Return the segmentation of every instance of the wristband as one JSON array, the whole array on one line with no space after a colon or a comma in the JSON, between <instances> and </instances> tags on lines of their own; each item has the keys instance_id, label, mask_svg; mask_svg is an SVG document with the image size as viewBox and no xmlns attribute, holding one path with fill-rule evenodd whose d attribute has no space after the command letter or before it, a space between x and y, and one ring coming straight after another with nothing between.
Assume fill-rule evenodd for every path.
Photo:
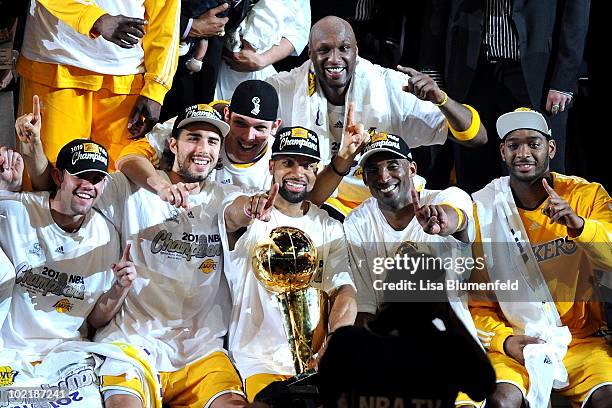
<instances>
[{"instance_id":1,"label":"wristband","mask_svg":"<svg viewBox=\"0 0 612 408\"><path fill-rule=\"evenodd\" d=\"M463 211L448 203L443 203L439 205L445 205L450 207L457 213L458 221L457 226L455 230L451 235L456 233L460 230L459 229L463 223L465 217Z\"/></svg>"},{"instance_id":2,"label":"wristband","mask_svg":"<svg viewBox=\"0 0 612 408\"><path fill-rule=\"evenodd\" d=\"M442 90L440 90L444 95L442 102L438 103L434 103L436 106L441 107L445 105L448 101L448 96L446 92Z\"/></svg>"},{"instance_id":3,"label":"wristband","mask_svg":"<svg viewBox=\"0 0 612 408\"><path fill-rule=\"evenodd\" d=\"M472 114L471 124L467 129L463 131L459 131L453 128L450 124L448 125L449 129L453 135L457 140L463 141L467 141L471 140L476 137L480 128L481 121L478 112L472 107L468 105L464 104L464 105Z\"/></svg>"},{"instance_id":4,"label":"wristband","mask_svg":"<svg viewBox=\"0 0 612 408\"><path fill-rule=\"evenodd\" d=\"M333 160L337 157L335 156L333 156L330 162L330 167L333 172L337 175L341 177L347 176L350 172L351 169L349 167L349 170L344 173L340 172L336 167L334 164Z\"/></svg>"}]
</instances>

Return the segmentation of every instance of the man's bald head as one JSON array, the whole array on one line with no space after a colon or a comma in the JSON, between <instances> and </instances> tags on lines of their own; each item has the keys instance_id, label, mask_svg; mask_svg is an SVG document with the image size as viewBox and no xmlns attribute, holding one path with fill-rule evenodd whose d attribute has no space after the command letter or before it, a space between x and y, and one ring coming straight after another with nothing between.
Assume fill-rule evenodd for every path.
<instances>
[{"instance_id":1,"label":"man's bald head","mask_svg":"<svg viewBox=\"0 0 612 408\"><path fill-rule=\"evenodd\" d=\"M317 21L311 28L309 38L309 48L311 47L313 39L321 40L333 35L338 35L349 39L351 42L356 43L356 38L352 26L345 20L336 16L326 16Z\"/></svg>"},{"instance_id":2,"label":"man's bald head","mask_svg":"<svg viewBox=\"0 0 612 408\"><path fill-rule=\"evenodd\" d=\"M332 16L327 16L318 21L311 29L309 40L309 56L312 62L318 81L322 88L325 95L330 102L336 105L344 105L345 96L356 66L357 46L354 31L348 22L338 17Z\"/></svg>"}]
</instances>

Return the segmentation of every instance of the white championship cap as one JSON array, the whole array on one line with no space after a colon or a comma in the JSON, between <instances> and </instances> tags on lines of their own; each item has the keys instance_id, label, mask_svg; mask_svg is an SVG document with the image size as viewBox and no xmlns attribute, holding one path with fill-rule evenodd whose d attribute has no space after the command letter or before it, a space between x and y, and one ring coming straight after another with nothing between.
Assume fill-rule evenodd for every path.
<instances>
[{"instance_id":1,"label":"white championship cap","mask_svg":"<svg viewBox=\"0 0 612 408\"><path fill-rule=\"evenodd\" d=\"M551 137L551 131L543 115L536 111L526 108L518 108L515 111L503 114L498 119L496 124L497 132L500 138L504 139L510 132L521 129L530 129L538 132L549 138Z\"/></svg>"}]
</instances>

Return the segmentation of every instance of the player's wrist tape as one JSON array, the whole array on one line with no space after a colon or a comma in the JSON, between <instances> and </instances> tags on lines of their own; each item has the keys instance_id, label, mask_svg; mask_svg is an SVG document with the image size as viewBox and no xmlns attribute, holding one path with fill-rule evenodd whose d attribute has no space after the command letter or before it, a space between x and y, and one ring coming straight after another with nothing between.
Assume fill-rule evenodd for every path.
<instances>
[{"instance_id":1,"label":"player's wrist tape","mask_svg":"<svg viewBox=\"0 0 612 408\"><path fill-rule=\"evenodd\" d=\"M350 172L350 166L349 169L345 172L340 172L337 168L334 163L334 158L335 160L336 156L333 156L330 162L330 167L333 172L337 175L341 177L347 176Z\"/></svg>"},{"instance_id":2,"label":"player's wrist tape","mask_svg":"<svg viewBox=\"0 0 612 408\"><path fill-rule=\"evenodd\" d=\"M472 113L472 119L470 125L467 129L463 131L459 131L455 129L449 124L449 128L454 137L458 140L463 141L468 141L476 137L480 128L481 121L478 112L472 107L466 104L463 105Z\"/></svg>"},{"instance_id":3,"label":"player's wrist tape","mask_svg":"<svg viewBox=\"0 0 612 408\"><path fill-rule=\"evenodd\" d=\"M448 96L446 92L442 90L440 90L444 95L443 100L439 103L434 103L436 106L441 107L445 105L448 101Z\"/></svg>"}]
</instances>

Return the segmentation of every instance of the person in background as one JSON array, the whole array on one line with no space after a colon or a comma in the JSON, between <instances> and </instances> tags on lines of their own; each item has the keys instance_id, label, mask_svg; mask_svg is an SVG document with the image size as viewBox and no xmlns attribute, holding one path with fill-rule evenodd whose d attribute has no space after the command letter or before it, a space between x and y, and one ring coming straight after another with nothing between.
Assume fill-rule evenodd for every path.
<instances>
[{"instance_id":1,"label":"person in background","mask_svg":"<svg viewBox=\"0 0 612 408\"><path fill-rule=\"evenodd\" d=\"M310 10L310 2L305 0L259 0L250 8L246 17L237 28L228 30L225 39L225 44L223 60L219 68L219 76L214 99L229 99L238 85L243 81L256 79L263 80L277 73L273 65L289 56L298 56L306 46L311 23Z\"/></svg>"},{"instance_id":2,"label":"person in background","mask_svg":"<svg viewBox=\"0 0 612 408\"><path fill-rule=\"evenodd\" d=\"M35 94L41 99L44 118L42 146L52 165L61 147L74 138L90 138L108 149L110 170L115 169L115 162L122 148L133 138L143 137L157 122L165 93L170 89L178 58L178 39L179 6L177 1L161 0L147 0L143 2L125 2L117 0L99 0L95 2L38 0L31 2L28 14L22 51L16 68L22 79L19 113L32 112L31 100Z\"/></svg>"},{"instance_id":3,"label":"person in background","mask_svg":"<svg viewBox=\"0 0 612 408\"><path fill-rule=\"evenodd\" d=\"M448 93L454 99L472 104L481 114L484 127L493 128L500 114L525 106L545 114L557 142L557 153L551 163L551 170L565 172L565 140L567 115L573 101L583 54L589 21L590 0L563 1L547 0L537 1L489 0L478 2L471 0L435 0L430 28L445 27L444 34L434 39L429 48L430 52L441 54L436 58L438 72L443 73ZM487 145L473 150L453 144L456 177L458 186L469 193L479 190L492 179L501 176L505 170L497 154L498 147L495 138L490 138Z\"/></svg>"}]
</instances>

